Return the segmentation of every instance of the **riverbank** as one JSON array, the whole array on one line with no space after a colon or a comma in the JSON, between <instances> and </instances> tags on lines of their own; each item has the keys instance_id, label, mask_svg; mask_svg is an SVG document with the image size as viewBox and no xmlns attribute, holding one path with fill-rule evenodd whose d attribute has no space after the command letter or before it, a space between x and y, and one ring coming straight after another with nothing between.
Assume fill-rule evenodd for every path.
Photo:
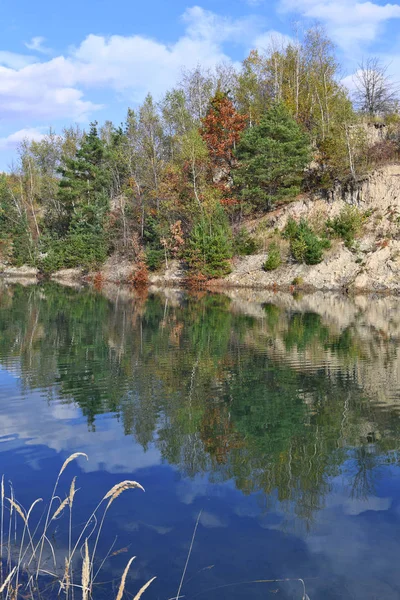
<instances>
[{"instance_id":1,"label":"riverbank","mask_svg":"<svg viewBox=\"0 0 400 600\"><path fill-rule=\"evenodd\" d=\"M344 185L339 184L325 197L305 196L257 218L244 222L249 234L258 240L259 249L256 254L231 259L231 273L222 279L208 281L206 285L211 290L238 288L293 291L300 289L304 291L344 291L348 293L369 293L400 294L400 165L394 164L382 167L355 183ZM337 217L349 206L355 207L360 213L367 216L353 244L349 248L342 239L333 239L329 250L325 252L321 263L314 265L298 264L291 259L287 242L281 239L282 265L272 271L264 271L263 266L268 256L268 250L273 232L282 232L290 217L297 221L304 219L315 227ZM88 273L81 269L64 269L53 274L50 278L65 285L73 285L92 281L96 277L102 283L127 284L136 268L132 262L119 256L111 256L97 273ZM184 286L186 281L185 263L172 259L165 268L149 275L149 284L161 286ZM27 266L15 267L0 265L0 275L12 279L36 279L39 275L38 270Z\"/></svg>"}]
</instances>

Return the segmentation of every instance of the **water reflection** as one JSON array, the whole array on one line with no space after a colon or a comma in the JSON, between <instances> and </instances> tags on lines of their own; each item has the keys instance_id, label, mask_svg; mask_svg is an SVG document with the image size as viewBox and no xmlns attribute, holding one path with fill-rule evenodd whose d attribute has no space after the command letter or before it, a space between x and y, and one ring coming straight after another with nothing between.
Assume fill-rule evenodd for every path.
<instances>
[{"instance_id":1,"label":"water reflection","mask_svg":"<svg viewBox=\"0 0 400 600\"><path fill-rule=\"evenodd\" d=\"M181 504L189 505L207 497L211 506L203 511L201 525L210 532L224 529L224 544L210 533L210 541L229 562L230 544L252 544L251 557L277 544L268 575L282 576L278 561L299 577L309 573L311 588L326 598L343 597L345 587L357 598L374 598L375 583L364 589L363 577L372 577L370 568L358 561L354 541L366 535L370 525L353 521L360 515L389 514L395 499L399 455L399 373L400 305L397 299L349 299L318 294L301 298L265 293L188 296L174 291L138 297L124 290L78 291L49 284L41 286L3 286L0 290L0 351L2 392L0 398L1 438L8 453L27 444L36 447L38 455L29 454L30 465L39 465L43 446L58 452L84 450L93 460L81 468L97 473L102 469L112 473L151 469L149 485L170 514L177 508L166 489L173 489ZM375 578L384 578L379 597L394 598L400 578L392 572L389 557ZM190 527L149 519L148 537L176 535L176 528L190 540ZM256 514L261 529L299 536L285 541L271 537L265 547L247 520ZM383 521L376 536L381 543L394 545L393 532ZM166 463L179 475L175 481L154 484ZM344 553L353 571L347 570L337 550L347 536L353 536ZM373 545L360 546L357 553L370 559L374 552ZM279 587L282 598L299 597L298 590ZM224 511L212 509L214 493L223 498ZM220 572L214 583L224 582L233 574ZM230 591L230 597L248 597L248 591ZM331 570L338 573L334 584L328 582ZM242 566L244 580L251 578L250 571ZM265 597L265 592L253 590L252 597ZM309 553L319 556L317 568ZM328 541L330 548L321 548L321 540ZM242 525L232 526L240 516Z\"/></svg>"}]
</instances>

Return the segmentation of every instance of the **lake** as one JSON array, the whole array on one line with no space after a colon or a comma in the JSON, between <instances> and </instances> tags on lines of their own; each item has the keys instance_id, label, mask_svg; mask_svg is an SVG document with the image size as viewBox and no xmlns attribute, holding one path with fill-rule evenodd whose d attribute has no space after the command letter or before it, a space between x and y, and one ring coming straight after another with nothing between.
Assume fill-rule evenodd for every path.
<instances>
[{"instance_id":1,"label":"lake","mask_svg":"<svg viewBox=\"0 0 400 600\"><path fill-rule=\"evenodd\" d=\"M180 596L187 599L302 599L303 581L310 600L347 598L388 600L400 597L400 351L400 298L362 296L352 299L334 294L290 295L268 292L233 291L218 295L167 290L138 295L126 289L74 289L51 284L22 286L0 283L0 473L13 483L16 498L27 508L37 497L48 498L63 462L74 451L88 454L69 464L60 478L59 497L64 499L73 477L77 475L73 530L75 536L95 505L112 486L125 479L138 481L147 491L127 490L110 506L97 552L100 560L110 554L102 568L94 598L114 598L127 559L135 555L125 588L134 595L149 578L158 576L142 598L165 600L176 597L197 520L198 525ZM56 562L63 564L66 547L66 526L62 517L50 527Z\"/></svg>"}]
</instances>

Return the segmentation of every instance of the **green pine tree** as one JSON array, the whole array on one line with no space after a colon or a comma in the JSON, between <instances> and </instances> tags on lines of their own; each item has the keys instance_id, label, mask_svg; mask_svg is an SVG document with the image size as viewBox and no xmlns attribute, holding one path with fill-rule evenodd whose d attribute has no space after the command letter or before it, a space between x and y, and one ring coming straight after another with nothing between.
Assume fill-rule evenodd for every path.
<instances>
[{"instance_id":1,"label":"green pine tree","mask_svg":"<svg viewBox=\"0 0 400 600\"><path fill-rule=\"evenodd\" d=\"M310 145L307 137L296 122L290 115L284 105L277 103L261 118L259 125L249 128L242 136L236 152L239 163L234 179L244 201L257 206L268 209L277 201L286 197L295 196L300 190L304 170L310 159Z\"/></svg>"},{"instance_id":2,"label":"green pine tree","mask_svg":"<svg viewBox=\"0 0 400 600\"><path fill-rule=\"evenodd\" d=\"M97 127L97 123L91 123L89 132L85 137L75 156L71 158L65 156L60 172L62 176L59 187L58 199L64 209L63 233L67 232L68 228L97 227L102 222L104 213L107 208L110 186L110 174L108 166L106 145L104 141L99 138Z\"/></svg>"}]
</instances>

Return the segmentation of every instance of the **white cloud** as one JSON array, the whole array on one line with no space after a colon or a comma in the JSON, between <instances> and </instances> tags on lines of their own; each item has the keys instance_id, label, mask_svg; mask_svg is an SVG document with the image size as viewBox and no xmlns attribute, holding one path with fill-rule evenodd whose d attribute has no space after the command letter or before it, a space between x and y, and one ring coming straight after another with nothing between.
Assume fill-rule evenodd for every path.
<instances>
[{"instance_id":1,"label":"white cloud","mask_svg":"<svg viewBox=\"0 0 400 600\"><path fill-rule=\"evenodd\" d=\"M27 129L22 129L5 137L0 137L0 150L14 149L23 141L26 139L31 140L38 141L42 140L45 136L39 129L35 128L25 128Z\"/></svg>"},{"instance_id":2,"label":"white cloud","mask_svg":"<svg viewBox=\"0 0 400 600\"><path fill-rule=\"evenodd\" d=\"M283 12L294 12L307 18L319 20L327 25L329 33L342 48L354 47L358 44L374 42L383 24L389 20L400 18L400 5L388 3L384 5L377 4L373 2L358 2L354 0L280 0L280 7Z\"/></svg>"},{"instance_id":3,"label":"white cloud","mask_svg":"<svg viewBox=\"0 0 400 600\"><path fill-rule=\"evenodd\" d=\"M222 518L217 515L207 511L202 511L200 518L200 522L203 527L211 529L216 528L227 527L228 525L226 518Z\"/></svg>"},{"instance_id":4,"label":"white cloud","mask_svg":"<svg viewBox=\"0 0 400 600\"><path fill-rule=\"evenodd\" d=\"M183 20L187 25L186 36L195 39L208 40L219 44L225 41L237 41L239 36L240 42L243 44L246 38L253 38L259 29L260 23L253 17L234 19L217 15L210 11L205 10L198 6L195 6L186 10L183 16Z\"/></svg>"},{"instance_id":5,"label":"white cloud","mask_svg":"<svg viewBox=\"0 0 400 600\"><path fill-rule=\"evenodd\" d=\"M52 50L44 45L45 39L44 37L38 36L37 37L33 37L30 41L31 42L25 42L25 46L29 49L36 52L44 54L49 54L53 51Z\"/></svg>"},{"instance_id":6,"label":"white cloud","mask_svg":"<svg viewBox=\"0 0 400 600\"><path fill-rule=\"evenodd\" d=\"M0 51L0 65L8 67L12 69L20 69L26 66L35 62L34 57L27 55L19 54L7 51Z\"/></svg>"},{"instance_id":7,"label":"white cloud","mask_svg":"<svg viewBox=\"0 0 400 600\"><path fill-rule=\"evenodd\" d=\"M124 36L115 35L108 37L96 35L88 35L79 46L70 50L67 56L59 56L50 60L29 64L33 59L25 61L16 55L9 58L0 69L0 112L4 118L10 120L19 118L32 123L45 117L49 125L56 119L84 120L101 106L84 97L84 93L101 88L124 94L127 102L140 101L149 90L157 97L179 80L183 67L191 68L200 63L205 67L212 67L220 61L231 62L223 49L223 43L238 41L245 48L260 32L260 23L256 23L253 18L235 19L218 16L197 6L186 10L182 18L185 25L185 32L175 43L167 44L140 35ZM43 38L34 38L27 46L36 51L43 51Z\"/></svg>"},{"instance_id":8,"label":"white cloud","mask_svg":"<svg viewBox=\"0 0 400 600\"><path fill-rule=\"evenodd\" d=\"M14 398L16 381L14 377L0 369L2 376L2 394L0 394L0 417L1 427L0 452L19 447L30 446L29 461L35 465L36 454L43 445L65 456L77 451L85 452L89 458L88 462L84 459L79 459L79 465L85 473L102 469L111 473L130 472L161 464L161 457L159 452L152 443L146 451L129 436L121 436L121 424L114 418L101 418L96 424L96 433L90 433L86 422L82 419L80 410L75 404L47 403L45 398L35 391L30 394L30 400L22 412L18 406L18 398ZM10 411L8 403L13 398L15 410ZM118 438L118 445L114 442Z\"/></svg>"},{"instance_id":9,"label":"white cloud","mask_svg":"<svg viewBox=\"0 0 400 600\"><path fill-rule=\"evenodd\" d=\"M51 61L29 65L19 69L14 69L0 66L0 113L3 119L10 120L20 118L32 121L46 118L50 125L53 119L68 118L79 121L85 119L89 113L97 109L100 106L83 99L83 92L70 84L75 78L73 65L62 56Z\"/></svg>"},{"instance_id":10,"label":"white cloud","mask_svg":"<svg viewBox=\"0 0 400 600\"><path fill-rule=\"evenodd\" d=\"M289 35L283 34L277 31L273 30L269 30L257 36L254 40L252 46L257 49L261 50L268 50L271 46L279 48L285 47L292 43L293 43L293 39Z\"/></svg>"}]
</instances>

